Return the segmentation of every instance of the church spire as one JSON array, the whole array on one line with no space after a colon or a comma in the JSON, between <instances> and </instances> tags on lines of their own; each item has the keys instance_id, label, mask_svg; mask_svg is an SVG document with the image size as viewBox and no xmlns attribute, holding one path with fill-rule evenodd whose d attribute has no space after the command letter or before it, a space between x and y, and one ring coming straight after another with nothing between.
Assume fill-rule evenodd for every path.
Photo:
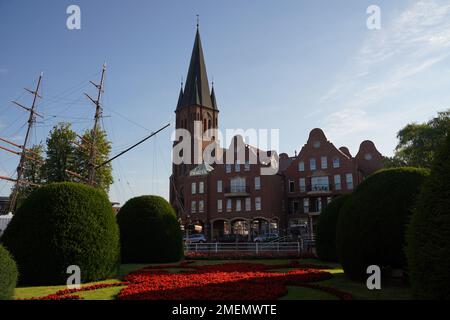
<instances>
[{"instance_id":1,"label":"church spire","mask_svg":"<svg viewBox=\"0 0 450 320\"><path fill-rule=\"evenodd\" d=\"M177 105L177 109L179 109L181 107L183 96L183 84L181 81L181 86L178 99Z\"/></svg>"},{"instance_id":2,"label":"church spire","mask_svg":"<svg viewBox=\"0 0 450 320\"><path fill-rule=\"evenodd\" d=\"M211 91L211 96L212 108L215 110L219 109L217 108L217 104L215 95L214 86L214 82L212 82L211 87L212 88Z\"/></svg>"},{"instance_id":3,"label":"church spire","mask_svg":"<svg viewBox=\"0 0 450 320\"><path fill-rule=\"evenodd\" d=\"M206 69L201 41L200 37L199 28L197 27L196 35L187 76L185 86L183 97L181 102L177 107L177 109L189 106L197 105L213 109L211 98L208 79Z\"/></svg>"}]
</instances>

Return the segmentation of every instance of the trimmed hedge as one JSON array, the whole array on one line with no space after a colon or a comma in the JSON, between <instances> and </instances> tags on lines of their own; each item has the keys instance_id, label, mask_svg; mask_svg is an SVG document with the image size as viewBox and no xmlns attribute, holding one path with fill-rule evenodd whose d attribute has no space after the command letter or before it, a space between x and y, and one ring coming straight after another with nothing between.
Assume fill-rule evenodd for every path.
<instances>
[{"instance_id":1,"label":"trimmed hedge","mask_svg":"<svg viewBox=\"0 0 450 320\"><path fill-rule=\"evenodd\" d=\"M66 272L69 265L78 265L81 270L81 282L87 282L105 279L113 274L117 269L119 261L119 234L112 207L105 192L80 184L63 182L65 183L53 183L40 188L35 191L28 197L17 211L7 228L1 240L15 258L20 272L20 283L35 285L64 284L69 276Z\"/></svg>"},{"instance_id":2,"label":"trimmed hedge","mask_svg":"<svg viewBox=\"0 0 450 320\"><path fill-rule=\"evenodd\" d=\"M378 171L363 181L355 190L350 198L345 203L339 215L337 233L337 246L338 256L346 275L355 280L361 280L367 277L366 270L369 265L377 265L381 267L400 268L404 268L406 264L404 252L404 239L405 229L411 214L413 206L419 193L421 185L428 174L428 170L406 167L402 168L386 169Z\"/></svg>"},{"instance_id":3,"label":"trimmed hedge","mask_svg":"<svg viewBox=\"0 0 450 320\"><path fill-rule=\"evenodd\" d=\"M408 262L410 282L415 296L424 299L450 299L450 131L445 143L436 154L429 178L424 185L418 203L417 208L413 214L407 230L407 244L406 251Z\"/></svg>"},{"instance_id":4,"label":"trimmed hedge","mask_svg":"<svg viewBox=\"0 0 450 320\"><path fill-rule=\"evenodd\" d=\"M316 248L317 254L320 259L324 261L337 262L338 260L336 245L336 230L338 221L339 213L341 209L345 202L351 195L347 194L338 197L332 200L322 211L319 217L317 225L316 238Z\"/></svg>"},{"instance_id":5,"label":"trimmed hedge","mask_svg":"<svg viewBox=\"0 0 450 320\"><path fill-rule=\"evenodd\" d=\"M129 200L120 210L117 216L117 219L121 235L121 254L123 263L140 263L163 262L172 262L180 260L183 254L182 233L174 210L171 206L164 198L157 196L141 196Z\"/></svg>"},{"instance_id":6,"label":"trimmed hedge","mask_svg":"<svg viewBox=\"0 0 450 320\"><path fill-rule=\"evenodd\" d=\"M18 274L16 264L12 257L9 253L4 247L0 245L0 300L8 300L12 298L17 282Z\"/></svg>"}]
</instances>

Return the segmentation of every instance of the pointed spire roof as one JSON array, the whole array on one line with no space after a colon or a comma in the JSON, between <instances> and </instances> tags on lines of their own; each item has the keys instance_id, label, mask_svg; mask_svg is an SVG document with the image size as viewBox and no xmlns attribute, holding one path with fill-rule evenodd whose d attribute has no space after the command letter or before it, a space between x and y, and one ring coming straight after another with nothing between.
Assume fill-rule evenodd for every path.
<instances>
[{"instance_id":1,"label":"pointed spire roof","mask_svg":"<svg viewBox=\"0 0 450 320\"><path fill-rule=\"evenodd\" d=\"M186 80L184 94L181 102L176 109L188 106L197 105L209 108L213 108L206 69L200 35L198 27L197 29L193 48L190 63Z\"/></svg>"},{"instance_id":2,"label":"pointed spire roof","mask_svg":"<svg viewBox=\"0 0 450 320\"><path fill-rule=\"evenodd\" d=\"M212 83L211 96L212 108L216 110L218 109L217 106L217 104L215 94L214 87L214 83Z\"/></svg>"},{"instance_id":3,"label":"pointed spire roof","mask_svg":"<svg viewBox=\"0 0 450 320\"><path fill-rule=\"evenodd\" d=\"M181 85L181 86L178 99L177 105L177 109L179 109L181 106L182 101L183 97L183 85Z\"/></svg>"}]
</instances>

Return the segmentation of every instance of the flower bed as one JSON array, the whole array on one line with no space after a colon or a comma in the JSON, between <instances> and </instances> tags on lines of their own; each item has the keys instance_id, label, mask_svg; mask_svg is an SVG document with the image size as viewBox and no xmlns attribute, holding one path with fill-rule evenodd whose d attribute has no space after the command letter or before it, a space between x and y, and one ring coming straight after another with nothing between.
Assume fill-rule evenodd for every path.
<instances>
[{"instance_id":1,"label":"flower bed","mask_svg":"<svg viewBox=\"0 0 450 320\"><path fill-rule=\"evenodd\" d=\"M336 289L313 283L332 278L330 273L322 270L332 268L326 265L302 264L297 261L281 264L243 263L227 263L212 265L195 266L192 261L184 261L177 264L156 265L148 266L130 273L125 278L123 282L113 283L102 283L85 286L79 289L64 289L43 297L33 298L26 300L79 300L83 298L75 293L125 285L116 298L123 300L271 300L279 298L288 293L287 286L302 286L330 293L343 300L353 299L351 295ZM275 269L293 269L286 273L273 272ZM169 273L166 269L181 269L179 273Z\"/></svg>"},{"instance_id":2,"label":"flower bed","mask_svg":"<svg viewBox=\"0 0 450 320\"><path fill-rule=\"evenodd\" d=\"M161 270L161 266L149 266L131 273L124 278L130 284L119 293L118 299L125 300L268 300L280 298L287 293L287 286L297 285L301 286L306 284L331 278L332 274L319 270L327 268L327 266L303 265L296 262L285 264L269 265L253 263L228 263L215 265L195 266L187 264L178 265L182 268L190 268L179 273L172 274ZM317 285L317 289L326 291L342 299L352 296L342 292ZM285 273L278 273L270 270L293 267L298 268Z\"/></svg>"}]
</instances>

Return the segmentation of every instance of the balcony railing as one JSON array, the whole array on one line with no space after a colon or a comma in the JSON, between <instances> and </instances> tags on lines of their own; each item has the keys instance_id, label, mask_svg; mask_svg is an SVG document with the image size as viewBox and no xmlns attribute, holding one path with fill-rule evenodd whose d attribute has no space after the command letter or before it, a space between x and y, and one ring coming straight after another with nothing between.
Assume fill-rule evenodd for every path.
<instances>
[{"instance_id":1,"label":"balcony railing","mask_svg":"<svg viewBox=\"0 0 450 320\"><path fill-rule=\"evenodd\" d=\"M309 193L326 193L331 192L331 188L329 184L312 184L314 185L310 185L306 186L306 192Z\"/></svg>"},{"instance_id":2,"label":"balcony railing","mask_svg":"<svg viewBox=\"0 0 450 320\"><path fill-rule=\"evenodd\" d=\"M232 187L226 187L225 190L225 196L244 196L249 195L250 191L250 188L247 186L234 186Z\"/></svg>"}]
</instances>

